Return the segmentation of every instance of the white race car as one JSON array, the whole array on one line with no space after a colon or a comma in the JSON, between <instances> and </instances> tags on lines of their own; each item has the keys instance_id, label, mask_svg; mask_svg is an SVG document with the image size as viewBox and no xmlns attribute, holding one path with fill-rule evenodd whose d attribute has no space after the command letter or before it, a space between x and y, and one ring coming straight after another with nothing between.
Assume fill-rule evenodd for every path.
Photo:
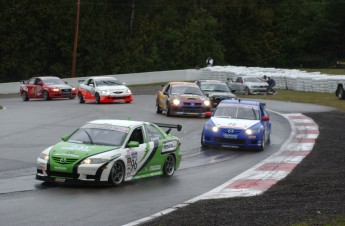
<instances>
[{"instance_id":1,"label":"white race car","mask_svg":"<svg viewBox=\"0 0 345 226\"><path fill-rule=\"evenodd\" d=\"M99 77L91 77L79 84L77 95L80 103L84 103L86 101L94 101L98 104L101 103L105 103L122 102L129 103L133 101L131 90L123 83L117 79L113 77L97 76Z\"/></svg>"}]
</instances>

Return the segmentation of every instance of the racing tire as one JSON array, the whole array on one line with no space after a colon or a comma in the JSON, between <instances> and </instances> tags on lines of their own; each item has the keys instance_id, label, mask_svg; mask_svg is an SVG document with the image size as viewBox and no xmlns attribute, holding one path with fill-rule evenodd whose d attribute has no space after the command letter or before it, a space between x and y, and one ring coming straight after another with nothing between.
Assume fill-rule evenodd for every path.
<instances>
[{"instance_id":1,"label":"racing tire","mask_svg":"<svg viewBox=\"0 0 345 226\"><path fill-rule=\"evenodd\" d=\"M27 92L25 91L23 91L21 95L22 100L24 101L28 101L29 99L28 95L27 97Z\"/></svg>"},{"instance_id":2,"label":"racing tire","mask_svg":"<svg viewBox=\"0 0 345 226\"><path fill-rule=\"evenodd\" d=\"M204 136L202 132L200 143L201 143L201 147L202 149L206 149L210 146L208 145L206 145L203 141L203 136Z\"/></svg>"},{"instance_id":3,"label":"racing tire","mask_svg":"<svg viewBox=\"0 0 345 226\"><path fill-rule=\"evenodd\" d=\"M123 183L125 175L125 167L123 162L121 161L116 161L113 165L110 172L108 179L109 183L110 183L114 186L118 186L122 183Z\"/></svg>"},{"instance_id":4,"label":"racing tire","mask_svg":"<svg viewBox=\"0 0 345 226\"><path fill-rule=\"evenodd\" d=\"M250 95L250 89L247 87L245 87L244 92L245 95Z\"/></svg>"},{"instance_id":5,"label":"racing tire","mask_svg":"<svg viewBox=\"0 0 345 226\"><path fill-rule=\"evenodd\" d=\"M268 138L266 143L269 144L271 143L271 133L270 135L269 133Z\"/></svg>"},{"instance_id":6,"label":"racing tire","mask_svg":"<svg viewBox=\"0 0 345 226\"><path fill-rule=\"evenodd\" d=\"M337 88L339 89L338 92L338 99L343 100L341 99L345 99L345 93L343 88L341 87Z\"/></svg>"},{"instance_id":7,"label":"racing tire","mask_svg":"<svg viewBox=\"0 0 345 226\"><path fill-rule=\"evenodd\" d=\"M81 93L80 92L77 94L78 98L78 102L81 103L85 103L85 101Z\"/></svg>"},{"instance_id":8,"label":"racing tire","mask_svg":"<svg viewBox=\"0 0 345 226\"><path fill-rule=\"evenodd\" d=\"M258 150L258 151L262 152L260 151L264 151L265 147L265 139L263 136L261 143L261 145Z\"/></svg>"},{"instance_id":9,"label":"racing tire","mask_svg":"<svg viewBox=\"0 0 345 226\"><path fill-rule=\"evenodd\" d=\"M96 104L100 104L101 103L99 94L97 93L96 92L95 97Z\"/></svg>"},{"instance_id":10,"label":"racing tire","mask_svg":"<svg viewBox=\"0 0 345 226\"><path fill-rule=\"evenodd\" d=\"M167 159L165 161L163 168L163 176L168 177L170 177L174 174L175 170L175 159L173 155L168 155Z\"/></svg>"},{"instance_id":11,"label":"racing tire","mask_svg":"<svg viewBox=\"0 0 345 226\"><path fill-rule=\"evenodd\" d=\"M170 116L171 115L170 110L170 105L168 101L166 104L166 109L165 110L166 116Z\"/></svg>"},{"instance_id":12,"label":"racing tire","mask_svg":"<svg viewBox=\"0 0 345 226\"><path fill-rule=\"evenodd\" d=\"M157 114L161 114L162 112L162 111L159 106L158 102L156 102L156 112Z\"/></svg>"},{"instance_id":13,"label":"racing tire","mask_svg":"<svg viewBox=\"0 0 345 226\"><path fill-rule=\"evenodd\" d=\"M49 98L49 94L48 91L45 90L43 93L43 100L47 101L51 98Z\"/></svg>"}]
</instances>

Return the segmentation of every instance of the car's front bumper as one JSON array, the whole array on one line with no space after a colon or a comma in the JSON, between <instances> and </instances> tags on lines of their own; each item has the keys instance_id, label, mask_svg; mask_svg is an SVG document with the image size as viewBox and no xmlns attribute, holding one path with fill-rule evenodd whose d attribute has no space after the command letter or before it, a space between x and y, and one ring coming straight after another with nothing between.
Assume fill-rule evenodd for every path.
<instances>
[{"instance_id":1,"label":"car's front bumper","mask_svg":"<svg viewBox=\"0 0 345 226\"><path fill-rule=\"evenodd\" d=\"M132 94L128 94L130 95L105 95L100 96L100 102L105 103L109 103L122 102L129 103L133 101L133 99Z\"/></svg>"},{"instance_id":2,"label":"car's front bumper","mask_svg":"<svg viewBox=\"0 0 345 226\"><path fill-rule=\"evenodd\" d=\"M195 106L176 106L172 105L171 107L170 105L170 114L172 115L187 116L206 117L211 117L212 112L211 111L211 107Z\"/></svg>"}]
</instances>

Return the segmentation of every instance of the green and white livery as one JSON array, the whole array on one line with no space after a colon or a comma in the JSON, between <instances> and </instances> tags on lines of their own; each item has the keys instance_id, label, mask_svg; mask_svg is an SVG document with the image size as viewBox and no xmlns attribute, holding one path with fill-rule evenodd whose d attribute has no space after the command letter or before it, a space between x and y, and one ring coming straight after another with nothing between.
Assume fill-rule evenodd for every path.
<instances>
[{"instance_id":1,"label":"green and white livery","mask_svg":"<svg viewBox=\"0 0 345 226\"><path fill-rule=\"evenodd\" d=\"M180 152L180 139L168 133L173 127L180 131L183 126L177 125L124 120L96 120L87 123L68 136L64 136L60 142L44 150L37 159L37 170L36 179L48 182L104 182L118 185L125 181L147 177L162 175L169 177L173 175L175 171L179 167L182 156ZM170 128L165 132L162 128L164 127Z\"/></svg>"}]
</instances>

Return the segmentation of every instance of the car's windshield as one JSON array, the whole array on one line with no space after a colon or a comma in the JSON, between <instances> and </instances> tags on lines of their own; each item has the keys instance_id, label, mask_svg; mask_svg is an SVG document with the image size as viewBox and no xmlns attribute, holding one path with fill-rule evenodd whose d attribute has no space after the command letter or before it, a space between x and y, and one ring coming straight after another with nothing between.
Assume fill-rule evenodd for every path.
<instances>
[{"instance_id":1,"label":"car's windshield","mask_svg":"<svg viewBox=\"0 0 345 226\"><path fill-rule=\"evenodd\" d=\"M242 119L255 120L259 120L260 118L259 109L253 106L239 105L223 105L217 107L213 115L213 117L229 118Z\"/></svg>"},{"instance_id":2,"label":"car's windshield","mask_svg":"<svg viewBox=\"0 0 345 226\"><path fill-rule=\"evenodd\" d=\"M52 85L65 84L65 82L58 78L45 78L43 79L44 83L44 84L48 85Z\"/></svg>"},{"instance_id":3,"label":"car's windshield","mask_svg":"<svg viewBox=\"0 0 345 226\"><path fill-rule=\"evenodd\" d=\"M256 77L245 77L244 80L246 82L263 82L263 81Z\"/></svg>"},{"instance_id":4,"label":"car's windshield","mask_svg":"<svg viewBox=\"0 0 345 226\"><path fill-rule=\"evenodd\" d=\"M171 93L174 94L186 94L199 95L203 95L203 94L199 87L197 86L180 85L173 85L172 88Z\"/></svg>"},{"instance_id":5,"label":"car's windshield","mask_svg":"<svg viewBox=\"0 0 345 226\"><path fill-rule=\"evenodd\" d=\"M91 144L98 145L121 146L123 143L128 132L128 129L124 127L109 126L99 125L90 125L88 124L80 128L75 132L68 138L68 142L76 143Z\"/></svg>"},{"instance_id":6,"label":"car's windshield","mask_svg":"<svg viewBox=\"0 0 345 226\"><path fill-rule=\"evenodd\" d=\"M113 86L122 85L122 82L118 81L120 80L114 79L104 79L100 80L95 80L96 85L99 86Z\"/></svg>"},{"instance_id":7,"label":"car's windshield","mask_svg":"<svg viewBox=\"0 0 345 226\"><path fill-rule=\"evenodd\" d=\"M222 92L231 92L229 88L226 84L218 83L201 83L201 89L204 91Z\"/></svg>"}]
</instances>

